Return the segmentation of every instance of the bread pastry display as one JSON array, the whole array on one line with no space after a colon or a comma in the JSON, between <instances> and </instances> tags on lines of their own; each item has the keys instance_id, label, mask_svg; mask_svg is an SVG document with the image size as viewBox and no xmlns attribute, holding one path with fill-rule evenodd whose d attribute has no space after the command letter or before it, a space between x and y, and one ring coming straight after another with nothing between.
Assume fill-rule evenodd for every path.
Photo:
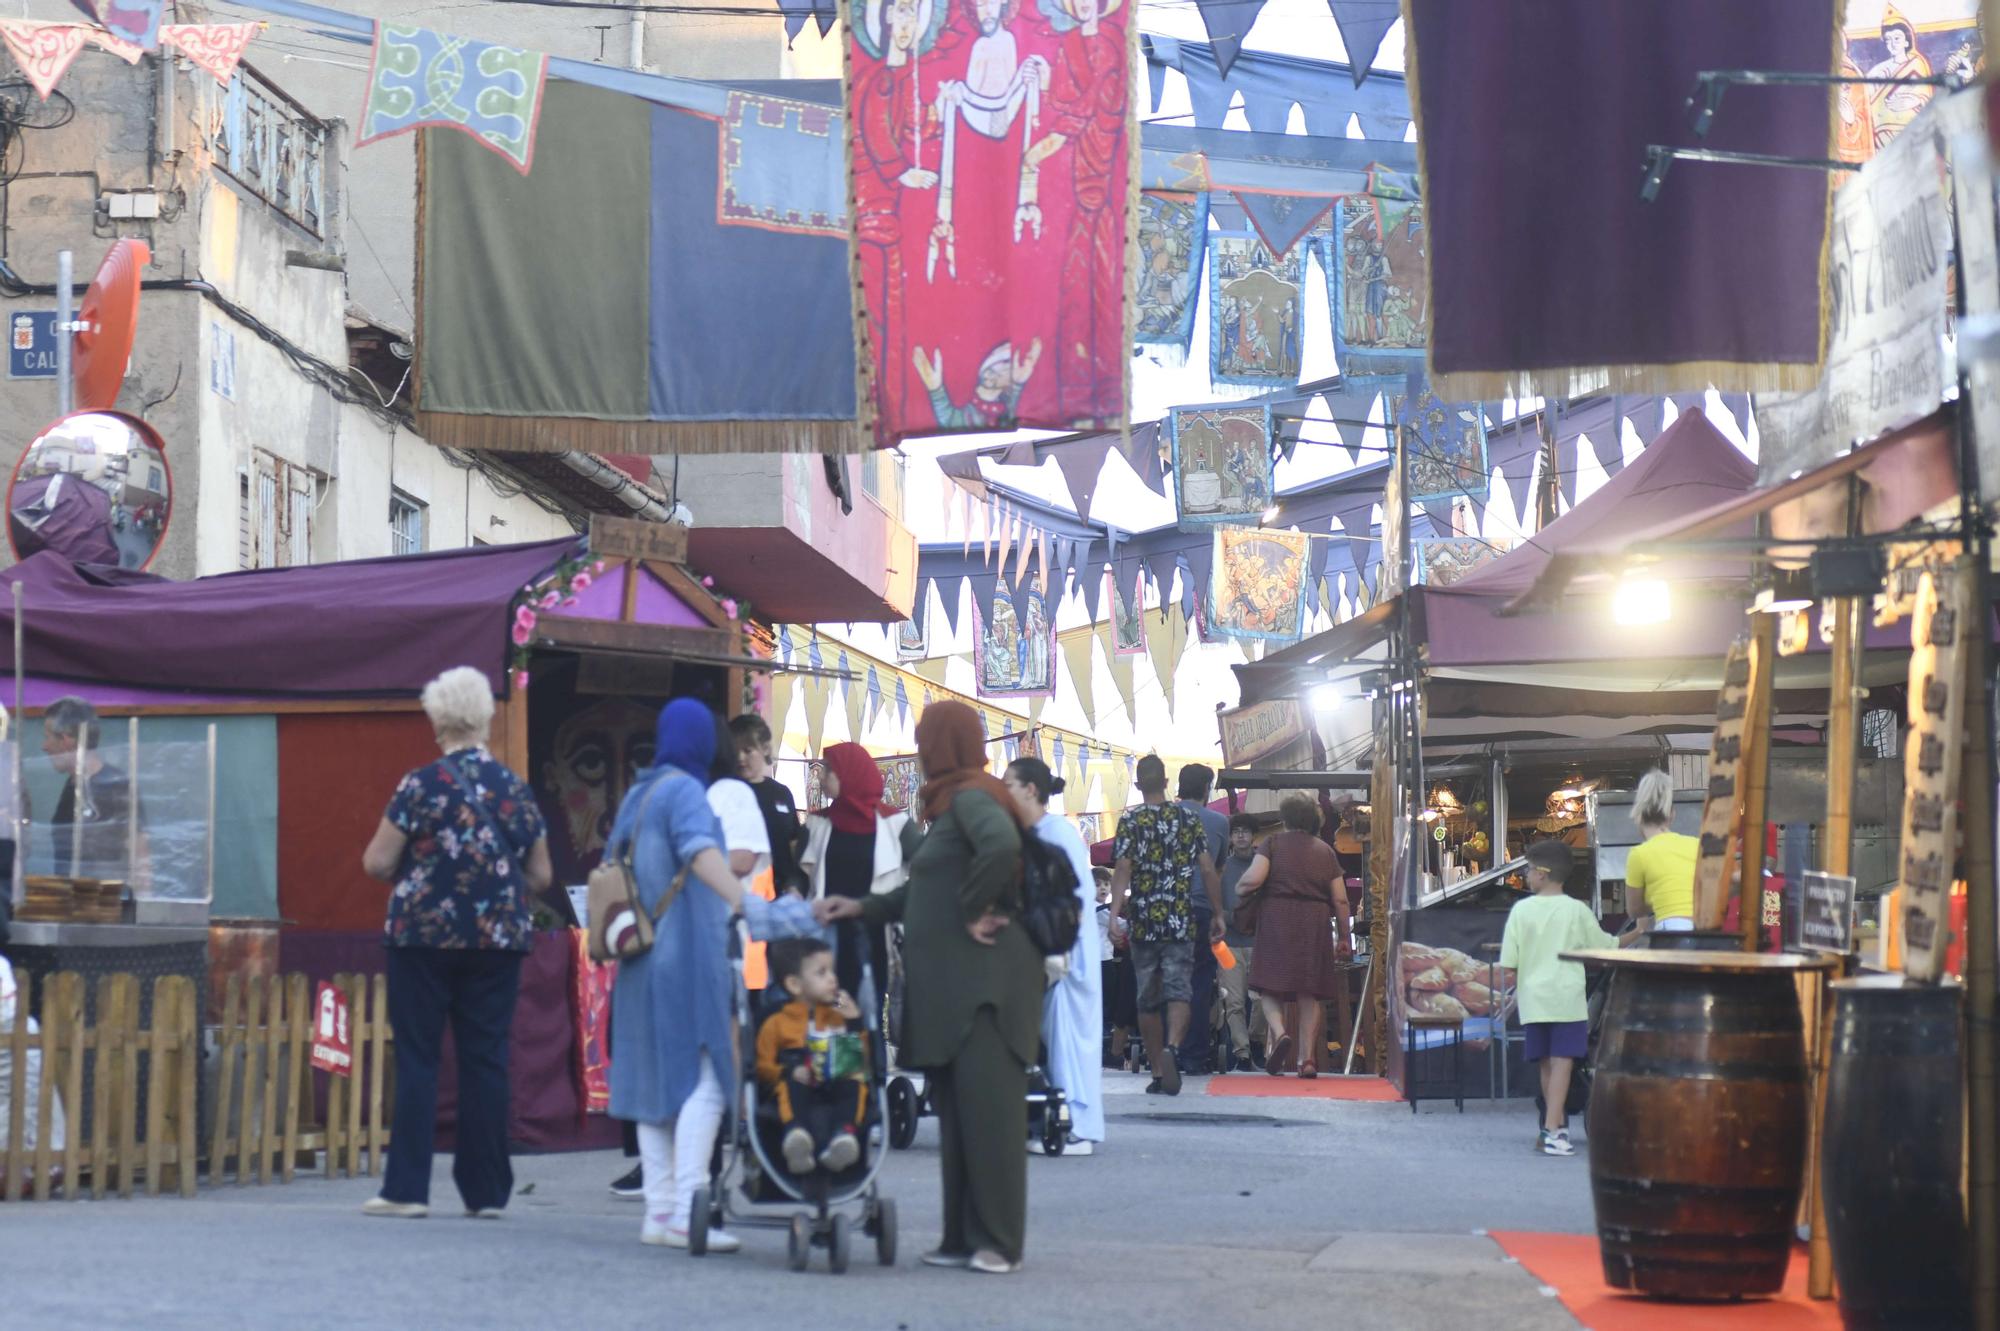
<instances>
[{"instance_id":1,"label":"bread pastry display","mask_svg":"<svg viewBox=\"0 0 2000 1331\"><path fill-rule=\"evenodd\" d=\"M1412 1014L1461 1020L1492 1017L1501 998L1487 981L1497 977L1486 961L1453 948L1405 942L1399 947L1398 962L1406 1008ZM1489 1042L1484 1033L1467 1032L1467 1045L1481 1049Z\"/></svg>"}]
</instances>

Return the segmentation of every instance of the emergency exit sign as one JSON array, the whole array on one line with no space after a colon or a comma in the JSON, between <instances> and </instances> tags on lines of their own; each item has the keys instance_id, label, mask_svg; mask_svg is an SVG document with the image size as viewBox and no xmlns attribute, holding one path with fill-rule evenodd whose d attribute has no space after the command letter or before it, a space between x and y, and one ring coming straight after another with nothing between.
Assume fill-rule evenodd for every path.
<instances>
[{"instance_id":1,"label":"emergency exit sign","mask_svg":"<svg viewBox=\"0 0 2000 1331\"><path fill-rule=\"evenodd\" d=\"M57 372L57 352L54 311L14 311L7 314L8 340L8 377L14 379L55 378Z\"/></svg>"}]
</instances>

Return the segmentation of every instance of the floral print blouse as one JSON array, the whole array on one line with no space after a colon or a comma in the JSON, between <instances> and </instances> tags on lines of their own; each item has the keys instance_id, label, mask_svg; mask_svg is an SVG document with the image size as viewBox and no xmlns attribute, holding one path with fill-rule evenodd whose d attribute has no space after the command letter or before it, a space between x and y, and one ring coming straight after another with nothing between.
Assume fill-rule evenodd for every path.
<instances>
[{"instance_id":1,"label":"floral print blouse","mask_svg":"<svg viewBox=\"0 0 2000 1331\"><path fill-rule=\"evenodd\" d=\"M545 833L544 819L527 785L482 747L460 749L406 775L395 790L384 817L408 836L399 877L388 905L385 935L388 946L528 950L532 944L532 903L522 868L529 850Z\"/></svg>"},{"instance_id":2,"label":"floral print blouse","mask_svg":"<svg viewBox=\"0 0 2000 1331\"><path fill-rule=\"evenodd\" d=\"M1191 811L1175 803L1144 804L1126 811L1119 822L1114 843L1114 858L1132 861L1127 914L1134 939L1144 942L1182 941L1194 938L1193 886L1201 855L1207 850L1207 835L1199 818Z\"/></svg>"}]
</instances>

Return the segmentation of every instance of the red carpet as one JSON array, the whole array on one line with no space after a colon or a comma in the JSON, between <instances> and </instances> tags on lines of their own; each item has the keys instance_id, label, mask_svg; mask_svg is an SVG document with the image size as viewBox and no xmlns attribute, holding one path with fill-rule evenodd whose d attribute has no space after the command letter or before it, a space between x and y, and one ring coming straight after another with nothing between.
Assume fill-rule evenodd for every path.
<instances>
[{"instance_id":1,"label":"red carpet","mask_svg":"<svg viewBox=\"0 0 2000 1331\"><path fill-rule=\"evenodd\" d=\"M1723 1304L1663 1302L1612 1292L1604 1284L1597 1239L1591 1236L1494 1231L1490 1236L1541 1282L1556 1289L1563 1304L1591 1331L1679 1331L1683 1328L1768 1328L1774 1331L1805 1331L1809 1328L1838 1328L1841 1324L1835 1301L1810 1301L1805 1292L1807 1262L1803 1247L1796 1248L1784 1291L1775 1298Z\"/></svg>"},{"instance_id":2,"label":"red carpet","mask_svg":"<svg viewBox=\"0 0 2000 1331\"><path fill-rule=\"evenodd\" d=\"M1262 1073L1211 1076L1206 1091L1210 1096L1271 1098L1291 1097L1373 1102L1400 1102L1402 1098L1393 1085L1385 1079L1372 1076L1322 1076L1312 1079L1300 1079L1296 1075L1274 1076Z\"/></svg>"}]
</instances>

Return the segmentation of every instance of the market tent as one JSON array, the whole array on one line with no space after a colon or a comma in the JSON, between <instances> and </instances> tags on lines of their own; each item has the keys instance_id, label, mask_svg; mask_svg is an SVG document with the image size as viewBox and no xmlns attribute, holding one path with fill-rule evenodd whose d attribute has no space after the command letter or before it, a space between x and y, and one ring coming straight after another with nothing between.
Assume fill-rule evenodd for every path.
<instances>
[{"instance_id":1,"label":"market tent","mask_svg":"<svg viewBox=\"0 0 2000 1331\"><path fill-rule=\"evenodd\" d=\"M72 562L46 550L0 574L0 579L23 587L24 665L38 678L217 695L352 697L414 694L445 668L470 664L487 675L499 695L507 689L508 611L515 596L581 547L580 537L543 542L224 574L182 582ZM0 592L0 665L13 667L12 594Z\"/></svg>"}]
</instances>

